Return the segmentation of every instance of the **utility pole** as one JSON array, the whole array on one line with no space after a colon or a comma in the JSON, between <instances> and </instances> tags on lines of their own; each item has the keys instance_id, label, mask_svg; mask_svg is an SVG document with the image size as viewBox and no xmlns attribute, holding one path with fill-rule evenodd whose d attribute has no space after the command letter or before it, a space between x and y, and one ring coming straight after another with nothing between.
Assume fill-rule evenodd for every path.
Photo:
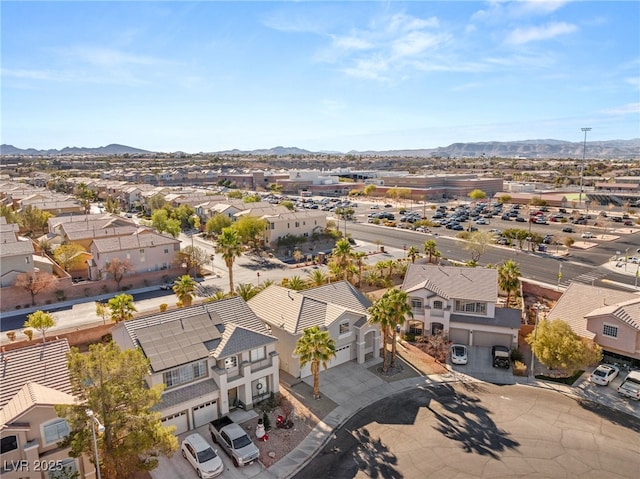
<instances>
[{"instance_id":1,"label":"utility pole","mask_svg":"<svg viewBox=\"0 0 640 479\"><path fill-rule=\"evenodd\" d=\"M579 207L582 207L582 200L584 180L584 172L586 157L586 143L587 133L593 128L589 127L584 127L580 129L584 134L583 155L583 159L581 167L580 176L580 184L579 203Z\"/></svg>"}]
</instances>

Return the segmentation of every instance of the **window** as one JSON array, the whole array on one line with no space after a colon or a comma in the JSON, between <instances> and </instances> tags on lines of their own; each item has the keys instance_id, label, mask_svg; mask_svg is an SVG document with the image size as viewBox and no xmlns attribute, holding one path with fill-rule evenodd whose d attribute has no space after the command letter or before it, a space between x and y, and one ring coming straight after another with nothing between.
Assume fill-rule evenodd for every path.
<instances>
[{"instance_id":1,"label":"window","mask_svg":"<svg viewBox=\"0 0 640 479\"><path fill-rule=\"evenodd\" d=\"M417 299L413 298L411 300L411 305L413 309L422 309L423 307L423 303L421 299Z\"/></svg>"},{"instance_id":2,"label":"window","mask_svg":"<svg viewBox=\"0 0 640 479\"><path fill-rule=\"evenodd\" d=\"M443 310L443 302L439 300L435 300L433 303L433 309Z\"/></svg>"},{"instance_id":3,"label":"window","mask_svg":"<svg viewBox=\"0 0 640 479\"><path fill-rule=\"evenodd\" d=\"M455 300L455 311L460 312L481 314L486 316L486 303L476 302L468 302L460 300Z\"/></svg>"},{"instance_id":4,"label":"window","mask_svg":"<svg viewBox=\"0 0 640 479\"><path fill-rule=\"evenodd\" d=\"M76 477L75 475L78 471L75 459L71 458L68 458L56 463L55 466L56 470L49 471L48 475L48 479L62 479L70 477Z\"/></svg>"},{"instance_id":5,"label":"window","mask_svg":"<svg viewBox=\"0 0 640 479\"><path fill-rule=\"evenodd\" d=\"M188 364L164 373L162 377L167 388L173 387L182 384L186 383L205 376L206 374L206 360L203 360L196 363Z\"/></svg>"},{"instance_id":6,"label":"window","mask_svg":"<svg viewBox=\"0 0 640 479\"><path fill-rule=\"evenodd\" d=\"M300 225L299 221L296 221L295 223L295 227L298 228Z\"/></svg>"},{"instance_id":7,"label":"window","mask_svg":"<svg viewBox=\"0 0 640 479\"><path fill-rule=\"evenodd\" d=\"M3 437L0 440L0 455L14 450L18 448L17 436L13 435L9 436Z\"/></svg>"},{"instance_id":8,"label":"window","mask_svg":"<svg viewBox=\"0 0 640 479\"><path fill-rule=\"evenodd\" d=\"M30 263L30 257L26 256L28 257L25 257L25 261L27 265L28 264Z\"/></svg>"},{"instance_id":9,"label":"window","mask_svg":"<svg viewBox=\"0 0 640 479\"><path fill-rule=\"evenodd\" d=\"M423 323L419 321L410 321L408 327L408 334L421 335L423 334Z\"/></svg>"},{"instance_id":10,"label":"window","mask_svg":"<svg viewBox=\"0 0 640 479\"><path fill-rule=\"evenodd\" d=\"M164 254L168 254L169 253L169 249L168 248L164 248Z\"/></svg>"},{"instance_id":11,"label":"window","mask_svg":"<svg viewBox=\"0 0 640 479\"><path fill-rule=\"evenodd\" d=\"M261 361L261 360L265 359L266 355L265 348L257 348L250 351L250 358L251 362Z\"/></svg>"},{"instance_id":12,"label":"window","mask_svg":"<svg viewBox=\"0 0 640 479\"><path fill-rule=\"evenodd\" d=\"M145 251L144 249L140 249L139 251L141 255L144 255Z\"/></svg>"},{"instance_id":13,"label":"window","mask_svg":"<svg viewBox=\"0 0 640 479\"><path fill-rule=\"evenodd\" d=\"M603 335L608 337L617 338L618 334L618 327L611 325L607 324L603 324Z\"/></svg>"},{"instance_id":14,"label":"window","mask_svg":"<svg viewBox=\"0 0 640 479\"><path fill-rule=\"evenodd\" d=\"M69 434L70 430L69 426L66 420L59 419L55 421L50 423L43 426L44 438L45 443L48 444L54 443L59 441L65 437Z\"/></svg>"},{"instance_id":15,"label":"window","mask_svg":"<svg viewBox=\"0 0 640 479\"><path fill-rule=\"evenodd\" d=\"M339 333L340 335L348 333L350 329L349 326L349 322L344 322L339 325Z\"/></svg>"},{"instance_id":16,"label":"window","mask_svg":"<svg viewBox=\"0 0 640 479\"><path fill-rule=\"evenodd\" d=\"M275 229L275 225L272 221L270 224L269 222L269 226L271 230L274 230Z\"/></svg>"}]
</instances>

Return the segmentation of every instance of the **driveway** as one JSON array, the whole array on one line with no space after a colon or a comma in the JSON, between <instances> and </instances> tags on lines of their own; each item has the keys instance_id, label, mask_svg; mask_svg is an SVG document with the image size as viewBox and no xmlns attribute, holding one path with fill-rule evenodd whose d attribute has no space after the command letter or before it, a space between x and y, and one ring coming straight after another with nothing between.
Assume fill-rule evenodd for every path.
<instances>
[{"instance_id":1,"label":"driveway","mask_svg":"<svg viewBox=\"0 0 640 479\"><path fill-rule=\"evenodd\" d=\"M236 468L227 454L223 451L221 447L213 443L207 425L195 429L177 436L180 445L185 437L196 432L200 433L215 450L217 450L225 465L225 470L221 477L228 479L248 479L254 477L260 477L261 473L265 470L261 464L257 461L252 465ZM179 449L171 458L160 457L158 467L149 474L154 479L199 479L195 471L187 460L183 458Z\"/></svg>"},{"instance_id":2,"label":"driveway","mask_svg":"<svg viewBox=\"0 0 640 479\"><path fill-rule=\"evenodd\" d=\"M494 368L492 364L491 348L487 347L472 346L468 346L468 363L465 365L451 365L452 371L463 373L479 380L494 384L515 384L515 380L513 376L512 369Z\"/></svg>"},{"instance_id":3,"label":"driveway","mask_svg":"<svg viewBox=\"0 0 640 479\"><path fill-rule=\"evenodd\" d=\"M634 416L640 418L640 401L635 401L620 394L616 391L626 376L627 372L622 372L607 386L601 386L590 382L589 379L590 370L584 373L574 389L575 393L589 400L605 405Z\"/></svg>"}]
</instances>

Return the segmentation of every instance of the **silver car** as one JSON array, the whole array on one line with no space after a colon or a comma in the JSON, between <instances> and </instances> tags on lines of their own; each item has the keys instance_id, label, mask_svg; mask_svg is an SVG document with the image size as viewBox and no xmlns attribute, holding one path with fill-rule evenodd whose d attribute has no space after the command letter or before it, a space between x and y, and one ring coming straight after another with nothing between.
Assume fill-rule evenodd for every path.
<instances>
[{"instance_id":1,"label":"silver car","mask_svg":"<svg viewBox=\"0 0 640 479\"><path fill-rule=\"evenodd\" d=\"M468 359L467 348L465 345L457 344L453 344L451 347L451 363L458 365L463 365L467 364Z\"/></svg>"}]
</instances>

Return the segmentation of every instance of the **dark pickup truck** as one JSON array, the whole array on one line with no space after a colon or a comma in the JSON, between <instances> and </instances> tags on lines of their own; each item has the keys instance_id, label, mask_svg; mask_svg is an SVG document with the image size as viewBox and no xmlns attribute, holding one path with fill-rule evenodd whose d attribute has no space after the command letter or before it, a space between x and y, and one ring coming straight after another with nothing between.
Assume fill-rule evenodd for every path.
<instances>
[{"instance_id":1,"label":"dark pickup truck","mask_svg":"<svg viewBox=\"0 0 640 479\"><path fill-rule=\"evenodd\" d=\"M232 459L236 467L250 464L259 458L259 451L257 447L242 427L235 423L226 415L209 423L209 428L213 441L221 446Z\"/></svg>"}]
</instances>

